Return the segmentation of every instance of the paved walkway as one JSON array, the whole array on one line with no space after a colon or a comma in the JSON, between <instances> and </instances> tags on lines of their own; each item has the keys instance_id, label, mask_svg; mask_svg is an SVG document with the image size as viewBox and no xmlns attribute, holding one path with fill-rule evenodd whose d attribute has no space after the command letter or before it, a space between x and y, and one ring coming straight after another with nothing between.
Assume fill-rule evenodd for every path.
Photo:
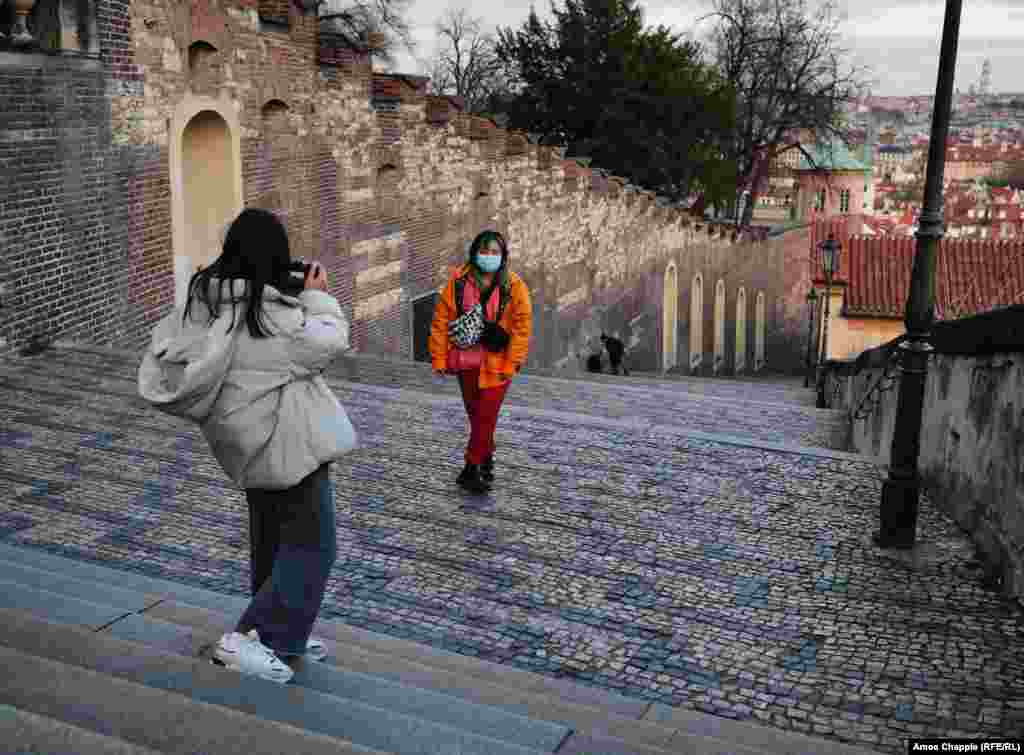
<instances>
[{"instance_id":1,"label":"paved walkway","mask_svg":"<svg viewBox=\"0 0 1024 755\"><path fill-rule=\"evenodd\" d=\"M984 587L970 560L972 549L950 520L924 501L920 526L922 545L913 555L883 553L869 543L876 520L881 474L871 462L837 451L839 417L800 405L796 382L704 381L703 396L694 381L564 380L528 375L516 380L498 426L497 488L485 498L460 494L452 482L460 467L466 423L453 381L431 377L422 364L387 367L387 360L349 359L336 365L334 387L362 437L362 448L336 465L339 558L328 587L324 616L493 660L620 690L624 693L897 752L906 735L1021 735L1024 723L1024 614ZM61 349L0 368L0 539L229 593L247 594L248 539L244 495L230 488L196 428L147 408L135 395L135 357ZM795 446L818 438L817 448Z\"/></svg>"}]
</instances>

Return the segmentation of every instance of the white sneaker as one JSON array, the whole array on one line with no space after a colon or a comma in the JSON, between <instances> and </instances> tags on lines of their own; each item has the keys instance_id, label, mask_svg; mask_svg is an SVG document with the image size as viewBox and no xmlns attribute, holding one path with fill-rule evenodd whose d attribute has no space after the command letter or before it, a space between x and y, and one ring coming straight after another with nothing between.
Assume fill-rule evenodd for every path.
<instances>
[{"instance_id":1,"label":"white sneaker","mask_svg":"<svg viewBox=\"0 0 1024 755\"><path fill-rule=\"evenodd\" d=\"M327 648L321 639L314 637L310 637L307 643L305 656L311 660L316 661L323 661L327 658L328 654Z\"/></svg>"},{"instance_id":2,"label":"white sneaker","mask_svg":"<svg viewBox=\"0 0 1024 755\"><path fill-rule=\"evenodd\" d=\"M287 683L295 673L272 650L261 643L257 630L253 629L244 635L237 632L226 634L220 639L214 652L214 657L230 669L280 683Z\"/></svg>"}]
</instances>

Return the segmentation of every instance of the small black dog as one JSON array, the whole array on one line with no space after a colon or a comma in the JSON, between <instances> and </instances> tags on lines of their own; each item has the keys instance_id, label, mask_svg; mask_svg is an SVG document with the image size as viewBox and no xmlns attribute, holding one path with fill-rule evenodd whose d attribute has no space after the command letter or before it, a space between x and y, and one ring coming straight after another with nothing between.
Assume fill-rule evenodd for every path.
<instances>
[{"instance_id":1,"label":"small black dog","mask_svg":"<svg viewBox=\"0 0 1024 755\"><path fill-rule=\"evenodd\" d=\"M625 349L623 342L616 338L608 336L603 332L600 338L608 352L610 362L613 374L618 374L621 366L624 375L629 375L628 370L622 365L622 361Z\"/></svg>"}]
</instances>

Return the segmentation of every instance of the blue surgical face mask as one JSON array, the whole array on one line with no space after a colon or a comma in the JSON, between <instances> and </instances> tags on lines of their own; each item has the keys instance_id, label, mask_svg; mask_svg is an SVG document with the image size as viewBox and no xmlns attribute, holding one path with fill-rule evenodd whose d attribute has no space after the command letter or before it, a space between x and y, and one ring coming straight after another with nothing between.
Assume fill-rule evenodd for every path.
<instances>
[{"instance_id":1,"label":"blue surgical face mask","mask_svg":"<svg viewBox=\"0 0 1024 755\"><path fill-rule=\"evenodd\" d=\"M476 259L476 263L480 270L485 273L494 273L500 268L502 259L501 254L477 254Z\"/></svg>"}]
</instances>

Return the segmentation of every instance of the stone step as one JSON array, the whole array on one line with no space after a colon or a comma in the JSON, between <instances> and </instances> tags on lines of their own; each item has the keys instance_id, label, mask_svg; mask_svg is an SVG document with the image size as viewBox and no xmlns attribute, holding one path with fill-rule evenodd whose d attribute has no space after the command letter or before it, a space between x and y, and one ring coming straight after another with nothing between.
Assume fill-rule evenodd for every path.
<instances>
[{"instance_id":1,"label":"stone step","mask_svg":"<svg viewBox=\"0 0 1024 755\"><path fill-rule=\"evenodd\" d=\"M440 755L454 752L482 755L539 755L554 749L528 748L348 699L338 697L295 685L283 685L220 668L203 659L188 658L78 627L46 621L25 612L0 608L0 643L9 657L18 653L76 667L151 688L186 696L192 700L245 713L270 721L396 755ZM22 680L14 682L16 694ZM18 699L7 702L19 705ZM410 686L408 693L417 695Z\"/></svg>"},{"instance_id":2,"label":"stone step","mask_svg":"<svg viewBox=\"0 0 1024 755\"><path fill-rule=\"evenodd\" d=\"M629 725L647 735L639 744L664 744L672 737L673 729L636 722L648 707L648 703L474 659L331 622L320 622L316 628L335 652L333 666L403 684L446 693L449 706L453 695L462 707L471 711L495 705L509 713L506 725L520 724L518 737L544 735L544 744L560 741L568 732L561 720L576 724L574 705L559 707L565 699L603 707L581 711L600 727L599 733L624 733L615 723ZM166 587L169 583L129 574L126 582L134 586L132 591L112 586L120 581L120 572L86 564L84 570L94 582L66 576L79 573L78 562L29 551L28 556L38 569L17 562L15 548L0 545L0 571L12 581L0 583L0 607L36 611L59 622L76 623L125 639L193 657L234 625L230 616L209 609L242 611L246 600L190 588L180 591L184 598L207 605L208 609L164 599L154 591L144 595L134 590ZM300 685L322 687L330 683L317 664L304 666L294 681ZM407 664L388 651L396 648L437 665ZM363 653L359 641L385 647L385 653ZM411 665L429 674L412 679L400 672ZM500 722L493 715L481 720L493 733ZM143 615L125 615L126 608L150 609ZM606 717L617 714L631 717L607 724ZM351 652L357 663L347 665L339 660ZM118 606L103 606L103 596L109 595ZM41 584L62 591L56 594L39 588ZM357 664L360 657L374 660L372 665ZM546 713L534 722L521 718ZM473 686L484 685L482 693Z\"/></svg>"},{"instance_id":3,"label":"stone step","mask_svg":"<svg viewBox=\"0 0 1024 755\"><path fill-rule=\"evenodd\" d=\"M396 677L396 682L389 682L380 675L380 666L393 669L396 664L381 656L365 673L344 670L345 664L302 663L297 671L292 683L305 689L314 689L395 709L408 709L413 703L412 698L446 700L451 710L464 713L459 725L496 735L503 731L519 740L530 739L539 749L522 749L515 752L585 752L612 755L657 755L710 753L714 755L756 755L760 752L702 738L693 742L673 741L671 751L592 732L576 736L564 722L552 722L551 708L559 708L558 700L541 700L538 707L547 713L541 718L530 719L515 713L503 713L499 708L469 701L465 696L453 702L450 689L437 685L445 694L425 692L403 675ZM173 614L180 618L194 617L202 611L205 621L201 628L181 626L134 614L104 627L102 633L89 635L75 645L88 644L108 633L121 639L132 639L136 648L156 649L193 657L201 646L212 642L233 624L228 617L215 615L197 608L182 605L174 607ZM43 594L38 610L44 612L59 598L65 602L64 619L69 620L85 603L68 595L50 596L46 592L12 583L0 584L0 620L4 620L6 607L13 602L20 605L31 604L33 594ZM103 670L111 671L110 664L80 649L70 658L76 665L103 666ZM27 641L17 638L17 621L0 633L0 644L7 643L24 647ZM513 707L515 693L499 687L496 699L505 710ZM634 726L657 731L666 744L674 732L661 726L633 722ZM591 711L591 718L606 728L607 711ZM350 649L328 641L331 647L343 659ZM82 583L69 579L66 592L73 593L81 588ZM509 750L491 745L480 752L501 753ZM51 637L55 630L36 627L33 632ZM8 572L17 570L16 565L4 561L1 568ZM392 690L391 697L382 697L378 690L389 686ZM140 661L136 657L131 664L138 679ZM85 616L88 622L98 611L89 607ZM436 720L437 708L421 712ZM574 742L571 748L558 747L569 738ZM130 624L128 633L120 631L126 621ZM177 682L172 688L181 692L184 686ZM216 704L232 704L218 696ZM66 638L55 640L63 645L70 644ZM461 752L478 751L464 746ZM466 713L475 714L473 718L465 718ZM46 652L33 645L32 650ZM279 689L279 685L261 683ZM519 729L511 729L518 722Z\"/></svg>"},{"instance_id":4,"label":"stone step","mask_svg":"<svg viewBox=\"0 0 1024 755\"><path fill-rule=\"evenodd\" d=\"M838 440L848 435L848 423L844 418L816 419L810 425L796 417L801 433L774 431L770 422L761 427L729 427L733 434L709 433L706 429L718 415L712 406L684 408L688 414L676 416L670 409L656 408L649 396L627 406L619 395L621 406L607 417L552 409L542 401L526 392L519 400L511 400L504 411L524 412L539 420L547 417L616 429L644 429L654 426L695 438L759 447L804 451L822 450L817 443L808 447L805 441L813 439L808 428L817 428L812 436L828 439L827 447L841 446ZM59 403L69 402L76 406L74 418L84 421L92 415L110 417L115 414L122 430L156 434L166 429L167 420L153 416L152 410L133 394L112 394L99 398L94 387L48 377L47 391L42 395L32 376L20 372L3 379L9 388L26 392L26 401L18 409L26 412L39 411L42 402ZM461 400L454 395L444 397L436 393L424 392L417 388L389 388L370 384L360 385L355 392L351 387L335 383L334 388L354 417L367 402L372 406L376 398L417 408L436 406L443 408L461 406ZM48 412L55 418L60 417L61 411L55 406ZM777 418L783 425L795 419L791 416ZM753 405L748 402L743 405L745 411ZM125 382L126 390L134 386Z\"/></svg>"},{"instance_id":5,"label":"stone step","mask_svg":"<svg viewBox=\"0 0 1024 755\"><path fill-rule=\"evenodd\" d=\"M4 743L4 752L10 755L67 755L71 753L78 755L160 755L156 750L129 743L114 737L107 736L8 705L0 705L0 742Z\"/></svg>"},{"instance_id":6,"label":"stone step","mask_svg":"<svg viewBox=\"0 0 1024 755\"><path fill-rule=\"evenodd\" d=\"M704 396L784 403L813 410L815 395L812 388L803 388L801 379L769 377L762 378L742 377L709 378L677 374L637 373L624 377L586 372L576 373L547 368L525 368L521 375L565 381L594 383L612 389L645 388L673 393L688 391ZM327 375L353 382L395 383L410 378L443 387L446 392L459 393L454 380L435 379L430 364L388 355L348 352L339 356L328 370ZM55 359L72 361L83 366L113 368L120 374L134 379L143 351L124 350L60 341L58 347L46 353L45 358L49 364ZM826 415L829 410L816 410Z\"/></svg>"},{"instance_id":7,"label":"stone step","mask_svg":"<svg viewBox=\"0 0 1024 755\"><path fill-rule=\"evenodd\" d=\"M602 416L628 421L646 421L691 432L716 433L725 428L733 435L752 443L822 446L841 450L848 446L849 421L845 413L791 405L765 397L705 395L701 393L682 393L635 386L606 386L591 384L585 387L553 378L523 377L509 399L508 407L530 411L560 409L578 412L577 405L602 406ZM91 363L81 364L74 362L59 365L38 362L6 370L5 382L14 390L39 392L36 379L45 376L45 385L56 395L66 395L78 406L91 395L106 394L104 403L121 396L132 416L146 417L150 409L136 394L136 365L128 364L114 370ZM458 402L458 387L453 378L439 379L429 372L414 379L405 379L402 375L416 375L418 365L398 364L397 371L373 374L348 385L338 382L349 378L329 371L328 376L344 403L353 401L345 395L355 389L378 394L401 391L403 400L421 403L429 396L444 396ZM67 356L57 352L51 362Z\"/></svg>"},{"instance_id":8,"label":"stone step","mask_svg":"<svg viewBox=\"0 0 1024 755\"><path fill-rule=\"evenodd\" d=\"M497 707L514 714L565 725L576 730L563 747L587 737L593 747L602 742L613 753L624 747L668 748L677 753L787 753L799 755L822 752L850 755L867 751L766 727L642 701L567 680L561 680L353 627L340 622L320 621L314 630L325 639L332 653L329 663L340 668L443 693L471 703ZM145 606L143 616L128 616L105 629L119 637L157 645L172 652L192 655L233 626L233 619L247 606L247 600L11 546L0 544L0 570L33 586L58 586L62 579L68 594L101 599L106 593L123 608ZM95 612L96 621L116 614L119 609Z\"/></svg>"},{"instance_id":9,"label":"stone step","mask_svg":"<svg viewBox=\"0 0 1024 755\"><path fill-rule=\"evenodd\" d=\"M0 608L0 666L5 670L0 681L0 703L104 736L163 753L216 753L220 755L279 755L284 752L300 752L306 755L371 755L376 751L339 739L316 734L222 706L205 703L185 695L84 667L76 655L88 655L99 646L117 657L130 643L111 644L112 639L98 637L90 632L44 621L19 612ZM24 648L25 644L63 655L72 657L66 661L43 656ZM211 671L228 674L198 660L196 670L199 681Z\"/></svg>"},{"instance_id":10,"label":"stone step","mask_svg":"<svg viewBox=\"0 0 1024 755\"><path fill-rule=\"evenodd\" d=\"M729 403L785 405L787 409L819 417L828 417L841 414L833 410L820 410L813 407L814 395L810 389L802 389L797 395L789 388L770 383L752 382L741 383L716 379L692 378L685 382L678 380L632 380L617 383L614 376L595 376L592 380L574 379L545 370L524 370L518 381L528 385L533 379L552 385L562 385L567 392L575 392L579 383L588 383L587 389L644 396L662 395L677 399L690 398ZM437 378L427 364L375 355L341 355L326 371L328 379L357 383L413 388L449 395L459 395L458 384L453 378ZM47 352L45 362L38 358L34 358L56 377L93 386L110 386L122 383L135 385L140 355L127 360L117 352L109 353L66 348ZM62 364L70 369L52 372L54 363ZM18 366L23 370L31 365L32 361L26 361Z\"/></svg>"},{"instance_id":11,"label":"stone step","mask_svg":"<svg viewBox=\"0 0 1024 755\"><path fill-rule=\"evenodd\" d=\"M407 682L421 688L445 690L449 694L519 712L530 717L565 722L576 730L575 737L611 738L637 746L669 748L673 753L769 753L780 755L867 755L867 750L772 728L656 703L651 704L566 680L560 680L431 648L334 622L318 622L317 631L330 651L329 663ZM231 617L214 611L169 601L156 605L146 613L214 637L231 625Z\"/></svg>"},{"instance_id":12,"label":"stone step","mask_svg":"<svg viewBox=\"0 0 1024 755\"><path fill-rule=\"evenodd\" d=\"M188 627L147 615L138 615L160 599L98 583L69 578L62 572L46 572L3 560L0 564L5 580L0 582L0 607L21 609L59 623L81 624L95 631L102 631L120 639L141 643L158 649L194 657L203 646L216 642L220 635L233 629L235 623L226 617L219 627L199 638ZM347 672L319 664L305 666L297 672L294 682L306 688L440 723L462 730L540 750L552 749L570 733L564 726L528 720L522 716L386 679L357 672ZM132 615L117 619L123 608L132 611Z\"/></svg>"},{"instance_id":13,"label":"stone step","mask_svg":"<svg viewBox=\"0 0 1024 755\"><path fill-rule=\"evenodd\" d=\"M726 718L717 736L691 733L683 728L640 719L650 709L650 704L565 680L553 679L463 656L454 656L423 645L411 649L401 648L402 656L384 649L370 650L367 641L344 631L351 628L331 622L319 622L316 629L331 654L326 662L335 666L408 683L419 688L439 690L462 699L505 709L534 719L562 723L573 728L573 733L557 752L651 755L670 752L674 755L749 755L775 753L770 747L751 748L732 739ZM214 637L231 625L231 618L216 612L170 601L158 604L147 613ZM384 641L383 645L394 651L394 644Z\"/></svg>"}]
</instances>

